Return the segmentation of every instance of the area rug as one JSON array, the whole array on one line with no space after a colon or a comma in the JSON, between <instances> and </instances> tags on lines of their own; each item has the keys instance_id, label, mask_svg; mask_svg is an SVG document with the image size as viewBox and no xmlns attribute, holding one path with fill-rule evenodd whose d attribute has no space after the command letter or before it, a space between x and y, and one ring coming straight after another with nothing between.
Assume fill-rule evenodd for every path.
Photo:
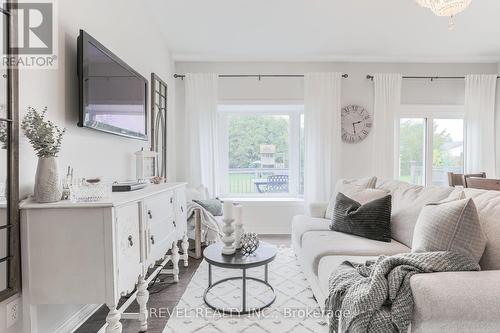
<instances>
[{"instance_id":1,"label":"area rug","mask_svg":"<svg viewBox=\"0 0 500 333\"><path fill-rule=\"evenodd\" d=\"M212 310L204 303L203 294L208 284L208 264L203 260L175 309L171 312L169 320L163 332L168 333L190 333L194 332L207 333L307 333L315 332L320 333L328 333L328 324L313 296L313 294L292 250L285 247L280 247L275 260L269 264L269 282L275 290L276 300L271 306L257 313L244 315L230 315ZM207 296L214 305L226 308L236 308L241 305L242 295L242 281L229 281L215 287ZM254 307L264 304L273 297L270 289L249 279L247 285L247 306ZM241 270L232 270L212 267L213 282L229 277L241 275ZM246 270L248 275L264 279L264 266Z\"/></svg>"}]
</instances>

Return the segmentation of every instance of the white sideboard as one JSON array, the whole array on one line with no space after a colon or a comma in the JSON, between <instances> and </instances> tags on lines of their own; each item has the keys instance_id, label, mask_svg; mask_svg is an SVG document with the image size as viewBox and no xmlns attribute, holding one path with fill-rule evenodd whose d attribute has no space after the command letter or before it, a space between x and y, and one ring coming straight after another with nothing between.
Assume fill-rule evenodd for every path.
<instances>
[{"instance_id":1,"label":"white sideboard","mask_svg":"<svg viewBox=\"0 0 500 333\"><path fill-rule=\"evenodd\" d=\"M121 318L140 320L141 330L147 330L147 311L146 306L149 296L147 289L148 284L158 271L171 272L178 282L178 262L182 258L186 267L188 263L188 249L185 183L166 183L131 192L113 193L110 199L92 203L75 203L64 201L48 204L38 204L29 199L21 202L21 234L22 250L23 312L25 328L29 332L36 333L36 306L40 304L106 304L110 310L106 319L107 325L105 329L107 333L121 333ZM126 303L125 308L136 298L139 305L139 313L124 313L124 306L117 308L120 297L131 293L136 290ZM163 260L161 265L147 278L147 271L159 260ZM165 271L164 266L168 261L172 261L173 269ZM183 255L179 254L177 243L182 239Z\"/></svg>"}]
</instances>

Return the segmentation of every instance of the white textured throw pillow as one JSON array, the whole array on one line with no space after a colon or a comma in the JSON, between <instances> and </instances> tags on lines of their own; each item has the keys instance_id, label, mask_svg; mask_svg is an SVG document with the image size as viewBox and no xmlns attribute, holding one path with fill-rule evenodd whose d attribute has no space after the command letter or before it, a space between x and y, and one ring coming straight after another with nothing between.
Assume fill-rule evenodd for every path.
<instances>
[{"instance_id":1,"label":"white textured throw pillow","mask_svg":"<svg viewBox=\"0 0 500 333\"><path fill-rule=\"evenodd\" d=\"M448 202L431 204L425 206L422 210L417 221L413 237L412 248L412 252L447 251L457 252L466 255L479 262L483 254L486 244L486 238L482 230L476 207L472 199L465 199Z\"/></svg>"},{"instance_id":2,"label":"white textured throw pillow","mask_svg":"<svg viewBox=\"0 0 500 333\"><path fill-rule=\"evenodd\" d=\"M332 220L333 218L337 194L340 192L349 197L353 194L361 191L365 189L374 188L377 181L377 177L367 177L369 178L355 179L342 179L337 182L334 192L330 199L324 218Z\"/></svg>"},{"instance_id":3,"label":"white textured throw pillow","mask_svg":"<svg viewBox=\"0 0 500 333\"><path fill-rule=\"evenodd\" d=\"M342 193L347 196L353 200L356 201L362 205L363 205L374 200L376 200L385 197L389 194L389 192L384 190L378 189L374 189L371 188L367 189L360 190L353 192L349 195Z\"/></svg>"}]
</instances>

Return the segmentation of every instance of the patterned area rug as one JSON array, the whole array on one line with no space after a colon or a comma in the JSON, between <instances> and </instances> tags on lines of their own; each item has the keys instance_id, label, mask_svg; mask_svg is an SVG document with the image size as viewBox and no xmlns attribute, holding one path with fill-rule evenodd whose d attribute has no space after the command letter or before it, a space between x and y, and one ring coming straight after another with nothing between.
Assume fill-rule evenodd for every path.
<instances>
[{"instance_id":1,"label":"patterned area rug","mask_svg":"<svg viewBox=\"0 0 500 333\"><path fill-rule=\"evenodd\" d=\"M205 261L201 263L177 306L173 311L165 329L163 333L189 333L193 332L208 333L307 333L315 332L320 333L328 333L328 324L324 318L291 248L280 247L276 259L269 266L269 282L276 291L276 300L271 306L260 312L244 315L228 315L212 310L204 303L203 294L208 284L208 265ZM242 296L242 286L241 280L233 280L218 285L206 296L212 304L228 309L241 308ZM252 307L262 306L272 298L272 292L268 287L248 279L247 286L247 306ZM213 284L221 279L241 275L241 270L232 270L212 267ZM264 266L247 270L249 276L264 279Z\"/></svg>"}]
</instances>

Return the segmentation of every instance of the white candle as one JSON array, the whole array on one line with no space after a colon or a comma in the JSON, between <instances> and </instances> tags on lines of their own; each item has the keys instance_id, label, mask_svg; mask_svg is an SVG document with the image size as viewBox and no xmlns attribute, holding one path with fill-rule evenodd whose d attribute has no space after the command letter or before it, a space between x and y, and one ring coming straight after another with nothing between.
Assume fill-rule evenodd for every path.
<instances>
[{"instance_id":1,"label":"white candle","mask_svg":"<svg viewBox=\"0 0 500 333\"><path fill-rule=\"evenodd\" d=\"M228 200L225 200L223 206L223 211L225 220L226 219L232 219L233 217L233 202Z\"/></svg>"},{"instance_id":2,"label":"white candle","mask_svg":"<svg viewBox=\"0 0 500 333\"><path fill-rule=\"evenodd\" d=\"M239 204L235 206L235 213L236 223L243 224L243 206Z\"/></svg>"}]
</instances>

